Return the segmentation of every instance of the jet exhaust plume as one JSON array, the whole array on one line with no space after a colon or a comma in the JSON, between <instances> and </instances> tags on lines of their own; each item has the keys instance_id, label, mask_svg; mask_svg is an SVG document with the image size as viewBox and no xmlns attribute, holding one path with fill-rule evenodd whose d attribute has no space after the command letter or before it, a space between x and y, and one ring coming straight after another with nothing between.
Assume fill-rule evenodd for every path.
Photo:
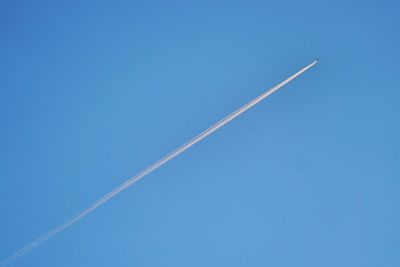
<instances>
[{"instance_id":1,"label":"jet exhaust plume","mask_svg":"<svg viewBox=\"0 0 400 267\"><path fill-rule=\"evenodd\" d=\"M51 230L14 253L7 258L0 262L0 266L6 266L15 260L21 257L30 251L36 248L49 239L60 233L73 224L77 222L100 206L108 201L144 177L179 155L214 132L225 125L269 96L294 79L299 76L318 63L320 60L315 60L285 80L266 91L260 95L213 125L201 133L179 147L160 159L141 171L137 174L115 188L91 204L85 209L69 219L62 224Z\"/></svg>"}]
</instances>

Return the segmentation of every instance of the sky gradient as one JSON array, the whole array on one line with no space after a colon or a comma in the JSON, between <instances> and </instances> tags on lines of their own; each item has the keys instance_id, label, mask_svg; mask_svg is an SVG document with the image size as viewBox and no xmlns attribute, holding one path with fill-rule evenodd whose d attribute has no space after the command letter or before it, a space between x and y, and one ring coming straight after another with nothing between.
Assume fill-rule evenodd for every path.
<instances>
[{"instance_id":1,"label":"sky gradient","mask_svg":"<svg viewBox=\"0 0 400 267\"><path fill-rule=\"evenodd\" d=\"M343 266L400 266L400 222L400 116L398 71L400 67L399 3L395 1L142 1L88 1L77 3L46 1L34 2L5 0L0 5L0 123L0 260L4 258L81 210L122 182L231 112L318 57L320 64L218 132L141 181L75 225L17 261L12 266Z\"/></svg>"}]
</instances>

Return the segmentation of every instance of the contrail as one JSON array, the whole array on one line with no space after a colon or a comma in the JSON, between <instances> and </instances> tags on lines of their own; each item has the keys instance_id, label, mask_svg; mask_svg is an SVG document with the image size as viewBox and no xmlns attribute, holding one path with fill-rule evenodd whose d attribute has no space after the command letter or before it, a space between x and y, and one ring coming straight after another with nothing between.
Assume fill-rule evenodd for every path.
<instances>
[{"instance_id":1,"label":"contrail","mask_svg":"<svg viewBox=\"0 0 400 267\"><path fill-rule=\"evenodd\" d=\"M185 151L234 119L263 100L294 79L308 70L319 62L319 60L315 60L288 78L277 85L266 91L262 94L238 109L213 125L201 133L179 147L141 171L96 201L91 204L85 209L76 215L72 217L60 225L33 241L29 244L14 253L0 263L0 266L7 266L12 262L40 245L44 242L61 232L87 215L109 200L114 197L133 184Z\"/></svg>"}]
</instances>

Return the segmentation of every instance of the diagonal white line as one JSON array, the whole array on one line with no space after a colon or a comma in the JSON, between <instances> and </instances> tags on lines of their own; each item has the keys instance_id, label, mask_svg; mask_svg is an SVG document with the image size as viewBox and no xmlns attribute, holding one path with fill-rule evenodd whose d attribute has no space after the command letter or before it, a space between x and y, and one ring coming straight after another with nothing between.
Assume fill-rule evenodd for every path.
<instances>
[{"instance_id":1,"label":"diagonal white line","mask_svg":"<svg viewBox=\"0 0 400 267\"><path fill-rule=\"evenodd\" d=\"M133 184L171 160L225 125L272 94L291 81L308 70L320 61L316 60L311 63L277 85L266 91L262 94L238 109L227 116L187 142L152 164L111 191L90 205L85 209L62 224L43 235L24 247L14 253L0 263L0 266L6 266L12 262L40 245L44 242L61 232L87 215L109 200L114 197Z\"/></svg>"}]
</instances>

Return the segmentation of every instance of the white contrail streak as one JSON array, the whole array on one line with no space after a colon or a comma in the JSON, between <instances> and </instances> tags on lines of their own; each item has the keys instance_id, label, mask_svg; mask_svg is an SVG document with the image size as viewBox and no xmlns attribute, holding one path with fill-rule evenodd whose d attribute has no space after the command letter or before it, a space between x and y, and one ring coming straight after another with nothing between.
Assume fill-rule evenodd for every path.
<instances>
[{"instance_id":1,"label":"white contrail streak","mask_svg":"<svg viewBox=\"0 0 400 267\"><path fill-rule=\"evenodd\" d=\"M277 85L268 90L259 96L238 109L210 127L184 144L152 164L111 191L90 205L85 209L62 224L48 232L16 252L1 262L0 261L0 266L6 266L18 258L40 245L44 242L61 232L87 215L106 202L133 184L185 151L234 119L272 94L292 80L299 76L319 62L319 60L316 60L311 63L299 71Z\"/></svg>"}]
</instances>

